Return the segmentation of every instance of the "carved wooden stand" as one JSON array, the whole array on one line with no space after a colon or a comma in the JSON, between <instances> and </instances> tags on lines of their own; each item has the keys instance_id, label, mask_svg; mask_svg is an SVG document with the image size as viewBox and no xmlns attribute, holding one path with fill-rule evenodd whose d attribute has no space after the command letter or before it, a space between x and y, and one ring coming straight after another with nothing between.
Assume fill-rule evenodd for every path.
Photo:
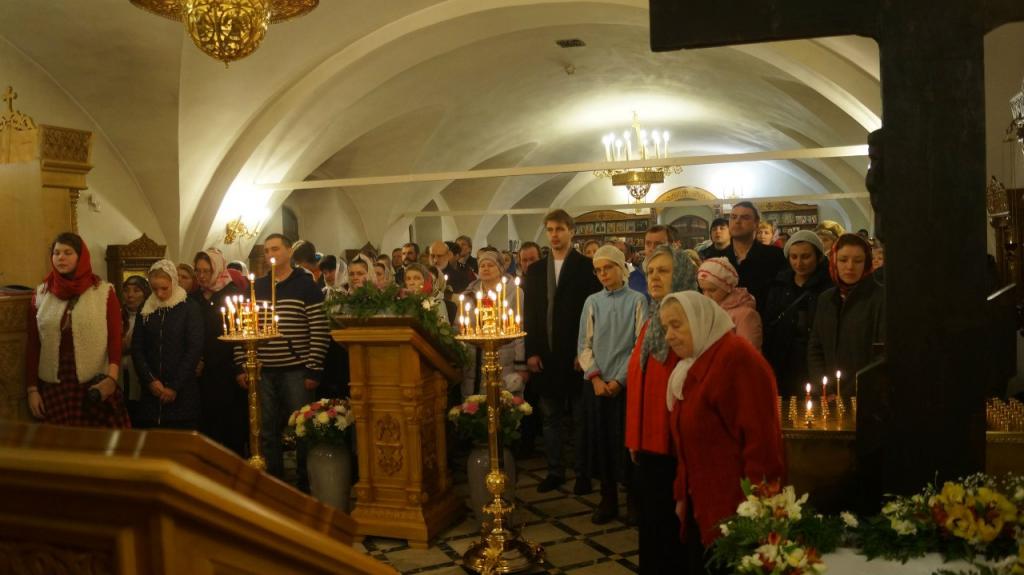
<instances>
[{"instance_id":1,"label":"carved wooden stand","mask_svg":"<svg viewBox=\"0 0 1024 575\"><path fill-rule=\"evenodd\" d=\"M437 349L415 329L412 320L403 318L371 318L352 327L334 330L331 337L347 348L350 361L351 406L355 417L360 480L356 485L356 503L352 516L359 523L358 534L406 539L412 548L426 548L429 540L456 520L464 509L452 490L452 478L447 466L445 431L448 379L457 379L458 373Z\"/></svg>"}]
</instances>

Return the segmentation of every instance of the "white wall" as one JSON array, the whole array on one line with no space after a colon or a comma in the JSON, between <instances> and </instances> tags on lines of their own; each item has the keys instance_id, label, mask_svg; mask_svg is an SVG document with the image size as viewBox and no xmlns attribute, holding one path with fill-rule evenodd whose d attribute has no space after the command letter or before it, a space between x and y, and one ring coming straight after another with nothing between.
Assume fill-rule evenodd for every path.
<instances>
[{"instance_id":1,"label":"white wall","mask_svg":"<svg viewBox=\"0 0 1024 575\"><path fill-rule=\"evenodd\" d=\"M129 171L117 150L112 147L97 124L48 74L4 39L0 37L0 86L13 86L18 95L15 108L32 117L37 123L93 131L92 159L94 167L87 177L89 189L83 191L79 205L79 231L88 244L93 257L94 272L106 278L105 252L107 244L125 244L137 239L143 232L159 244L166 242L152 208L142 193L134 175ZM91 209L87 198L92 194L100 211ZM7 232L0 230L0 239Z\"/></svg>"}]
</instances>

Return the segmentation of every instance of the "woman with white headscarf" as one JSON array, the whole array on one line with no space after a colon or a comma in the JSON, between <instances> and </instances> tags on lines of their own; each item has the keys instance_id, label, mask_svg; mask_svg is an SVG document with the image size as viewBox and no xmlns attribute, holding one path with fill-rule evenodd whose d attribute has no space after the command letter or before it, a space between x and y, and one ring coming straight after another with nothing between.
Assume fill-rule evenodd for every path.
<instances>
[{"instance_id":1,"label":"woman with white headscarf","mask_svg":"<svg viewBox=\"0 0 1024 575\"><path fill-rule=\"evenodd\" d=\"M747 479L754 483L783 481L785 469L775 380L770 366L749 341L733 333L733 324L727 312L709 298L696 292L677 292L664 297L659 313L668 344L680 359L670 375L666 392L666 403L671 412L671 432L676 453L677 469L674 490L677 514L681 522L680 536L686 549L687 573L704 573L704 551L720 534L716 524L735 513L738 504L744 500L740 481Z\"/></svg>"},{"instance_id":2,"label":"woman with white headscarf","mask_svg":"<svg viewBox=\"0 0 1024 575\"><path fill-rule=\"evenodd\" d=\"M154 263L147 274L153 292L144 304L140 313L142 325L135 328L132 347L133 361L145 391L140 402L138 427L156 427L178 429L196 429L198 425L200 402L196 371L203 349L204 333L201 309L196 301L187 297L185 290L178 285L176 265L167 259Z\"/></svg>"}]
</instances>

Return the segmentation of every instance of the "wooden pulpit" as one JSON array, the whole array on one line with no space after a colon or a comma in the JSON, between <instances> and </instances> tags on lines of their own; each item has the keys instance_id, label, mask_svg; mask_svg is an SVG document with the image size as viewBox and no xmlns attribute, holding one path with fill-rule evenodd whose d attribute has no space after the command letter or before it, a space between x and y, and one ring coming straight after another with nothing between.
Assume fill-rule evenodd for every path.
<instances>
[{"instance_id":1,"label":"wooden pulpit","mask_svg":"<svg viewBox=\"0 0 1024 575\"><path fill-rule=\"evenodd\" d=\"M348 349L352 409L355 416L360 478L355 488L357 501L352 516L358 523L357 534L406 539L411 547L424 548L432 537L455 521L464 509L453 492L451 474L447 466L445 431L448 381L459 378L459 373L411 318L372 318L332 331L332 338Z\"/></svg>"}]
</instances>

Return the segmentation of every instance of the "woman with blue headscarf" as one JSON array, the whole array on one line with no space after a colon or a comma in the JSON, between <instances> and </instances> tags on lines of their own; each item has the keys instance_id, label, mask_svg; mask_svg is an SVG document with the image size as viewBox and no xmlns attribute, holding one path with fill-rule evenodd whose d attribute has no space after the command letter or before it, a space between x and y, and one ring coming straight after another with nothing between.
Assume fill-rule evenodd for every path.
<instances>
[{"instance_id":1,"label":"woman with blue headscarf","mask_svg":"<svg viewBox=\"0 0 1024 575\"><path fill-rule=\"evenodd\" d=\"M679 522L674 512L673 484L676 470L676 459L670 443L670 421L665 396L669 376L679 359L667 346L659 315L660 303L668 293L686 290L697 291L696 266L683 250L666 245L656 247L644 262L648 291L651 297L647 319L637 339L629 361L627 379L630 383L626 389L626 445L636 466L636 473L633 484L639 516L639 546L641 573L682 573L683 549L679 539Z\"/></svg>"}]
</instances>

